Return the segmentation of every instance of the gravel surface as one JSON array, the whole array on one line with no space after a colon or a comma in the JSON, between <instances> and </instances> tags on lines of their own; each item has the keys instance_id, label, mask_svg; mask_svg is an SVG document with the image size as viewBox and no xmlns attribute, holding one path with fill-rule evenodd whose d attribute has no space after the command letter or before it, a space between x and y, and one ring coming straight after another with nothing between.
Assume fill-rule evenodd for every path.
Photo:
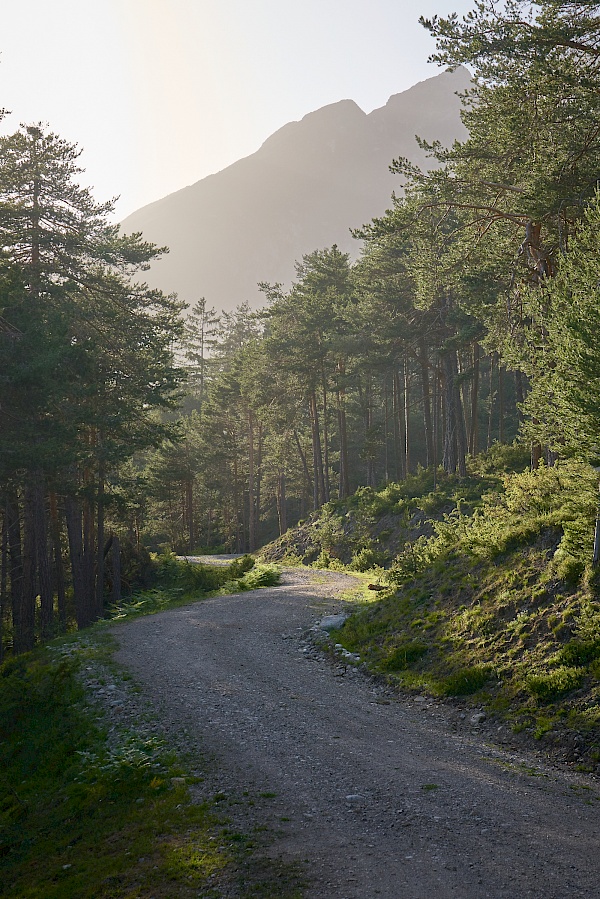
<instances>
[{"instance_id":1,"label":"gravel surface","mask_svg":"<svg viewBox=\"0 0 600 899\"><path fill-rule=\"evenodd\" d=\"M356 583L344 573L286 570L281 586L210 600L114 626L120 649L115 657L134 674L174 742L184 741L192 752L218 759L211 778L203 788L264 797L250 809L254 825L266 825L276 834L268 850L273 857L302 863L307 874L309 899L426 899L468 899L596 897L600 896L598 850L600 791L595 779L545 766L541 758L495 747L480 733L485 717L472 712L461 718L453 706L390 694L344 659L335 664L314 647L310 629L324 617L344 611L339 593Z\"/></svg>"}]
</instances>

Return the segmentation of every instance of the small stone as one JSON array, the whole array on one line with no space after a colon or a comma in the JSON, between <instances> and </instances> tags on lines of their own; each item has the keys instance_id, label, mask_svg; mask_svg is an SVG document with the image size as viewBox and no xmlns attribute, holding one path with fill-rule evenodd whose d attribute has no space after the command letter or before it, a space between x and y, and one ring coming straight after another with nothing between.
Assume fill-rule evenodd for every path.
<instances>
[{"instance_id":1,"label":"small stone","mask_svg":"<svg viewBox=\"0 0 600 899\"><path fill-rule=\"evenodd\" d=\"M350 794L345 797L346 801L351 802L357 802L362 801L364 797L360 794Z\"/></svg>"},{"instance_id":2,"label":"small stone","mask_svg":"<svg viewBox=\"0 0 600 899\"><path fill-rule=\"evenodd\" d=\"M319 623L319 627L324 630L328 631L332 629L341 627L345 622L349 616L345 613L339 613L341 614L332 615L324 617Z\"/></svg>"},{"instance_id":3,"label":"small stone","mask_svg":"<svg viewBox=\"0 0 600 899\"><path fill-rule=\"evenodd\" d=\"M477 726L484 722L487 716L484 712L480 711L475 713L469 718L470 724Z\"/></svg>"}]
</instances>

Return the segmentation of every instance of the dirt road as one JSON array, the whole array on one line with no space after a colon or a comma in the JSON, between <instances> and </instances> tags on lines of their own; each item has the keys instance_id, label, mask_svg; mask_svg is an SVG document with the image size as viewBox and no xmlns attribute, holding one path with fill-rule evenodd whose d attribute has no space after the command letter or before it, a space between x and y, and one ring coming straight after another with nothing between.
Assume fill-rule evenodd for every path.
<instances>
[{"instance_id":1,"label":"dirt road","mask_svg":"<svg viewBox=\"0 0 600 899\"><path fill-rule=\"evenodd\" d=\"M218 598L117 626L118 660L132 670L170 727L186 728L191 743L217 756L223 783L233 791L253 790L271 797L254 810L280 831L270 853L304 863L311 884L306 895L312 899L446 899L499 899L600 897L600 791L597 781L544 767L539 761L486 745L467 720L458 734L452 726L457 712L440 704L386 696L372 681L351 669L336 668L311 649L305 638L308 629L325 614L340 608L339 594L351 581L345 574L289 571L280 587Z\"/></svg>"}]
</instances>

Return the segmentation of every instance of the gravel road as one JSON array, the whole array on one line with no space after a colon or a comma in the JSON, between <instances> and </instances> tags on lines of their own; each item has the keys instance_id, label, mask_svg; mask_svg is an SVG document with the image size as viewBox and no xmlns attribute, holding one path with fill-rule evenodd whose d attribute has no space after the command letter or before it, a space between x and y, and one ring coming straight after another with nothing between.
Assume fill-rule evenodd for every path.
<instances>
[{"instance_id":1,"label":"gravel road","mask_svg":"<svg viewBox=\"0 0 600 899\"><path fill-rule=\"evenodd\" d=\"M544 766L542 760L489 745L468 718L457 727L458 712L452 706L390 695L355 669L331 663L310 645L308 631L323 615L341 610L340 593L355 583L346 574L286 570L281 586L211 600L115 626L117 660L131 670L169 729L187 732L190 745L218 759L219 783L232 792L269 796L251 812L279 833L268 850L272 856L302 863L308 875L308 899L446 899L599 897L600 788L597 780Z\"/></svg>"}]
</instances>

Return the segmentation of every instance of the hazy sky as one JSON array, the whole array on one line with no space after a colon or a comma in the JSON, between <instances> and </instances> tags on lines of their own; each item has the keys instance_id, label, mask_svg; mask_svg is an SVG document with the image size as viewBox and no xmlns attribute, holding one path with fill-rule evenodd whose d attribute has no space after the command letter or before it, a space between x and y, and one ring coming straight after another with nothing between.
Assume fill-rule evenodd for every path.
<instances>
[{"instance_id":1,"label":"hazy sky","mask_svg":"<svg viewBox=\"0 0 600 899\"><path fill-rule=\"evenodd\" d=\"M55 132L83 148L82 164L97 201L120 195L116 213L119 219L139 207L198 180L255 151L267 137L282 125L326 104L351 97L367 112L386 103L387 98L440 71L426 61L435 44L418 22L419 15L464 13L474 6L469 0L262 0L0 0L0 105L13 111L0 128L9 133L22 122L46 121Z\"/></svg>"}]
</instances>

